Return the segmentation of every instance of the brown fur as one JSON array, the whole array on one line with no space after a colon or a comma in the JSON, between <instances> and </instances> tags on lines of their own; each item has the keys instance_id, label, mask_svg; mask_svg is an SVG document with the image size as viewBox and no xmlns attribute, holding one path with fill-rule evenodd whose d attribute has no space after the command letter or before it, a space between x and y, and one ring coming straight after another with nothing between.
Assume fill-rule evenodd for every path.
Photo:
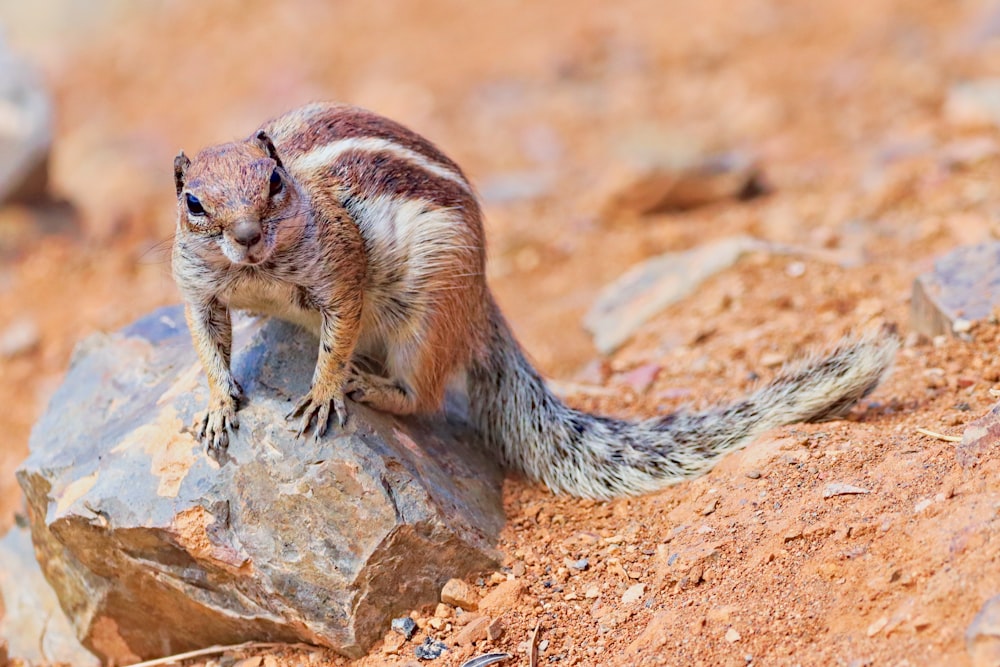
<instances>
[{"instance_id":1,"label":"brown fur","mask_svg":"<svg viewBox=\"0 0 1000 667\"><path fill-rule=\"evenodd\" d=\"M313 425L316 437L323 435L330 414L345 420L344 395L400 415L440 409L447 385L459 380L467 388L470 418L504 463L562 492L601 498L655 489L703 472L728 451L743 445L766 428L797 421L836 418L875 387L890 366L897 344L894 335L847 341L826 357L797 368L742 401L696 413L685 411L639 424L585 414L561 404L530 365L494 301L484 278L485 246L481 213L472 189L459 168L428 141L396 123L363 110L341 105L310 105L273 120L246 140L205 149L189 164L182 154L175 163L179 210L173 273L186 301L189 325L209 380L212 400L198 431L211 450L223 449L236 422L237 384L230 371L231 337L230 308L246 308L288 319L311 329L320 338L320 352L310 392L291 414L302 416L301 434Z\"/></svg>"}]
</instances>

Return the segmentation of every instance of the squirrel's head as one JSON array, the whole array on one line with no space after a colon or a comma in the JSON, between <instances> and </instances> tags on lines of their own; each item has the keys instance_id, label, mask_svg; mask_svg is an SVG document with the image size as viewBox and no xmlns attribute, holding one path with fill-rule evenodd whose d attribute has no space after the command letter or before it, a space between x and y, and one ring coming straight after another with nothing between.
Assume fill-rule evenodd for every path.
<instances>
[{"instance_id":1,"label":"squirrel's head","mask_svg":"<svg viewBox=\"0 0 1000 667\"><path fill-rule=\"evenodd\" d=\"M282 240L282 230L301 227L302 223L297 220L305 211L303 196L285 170L272 141L263 130L247 140L216 146L201 151L192 161L182 152L173 160L178 206L178 233L197 243L201 252L219 252L233 264L256 265L267 260Z\"/></svg>"}]
</instances>

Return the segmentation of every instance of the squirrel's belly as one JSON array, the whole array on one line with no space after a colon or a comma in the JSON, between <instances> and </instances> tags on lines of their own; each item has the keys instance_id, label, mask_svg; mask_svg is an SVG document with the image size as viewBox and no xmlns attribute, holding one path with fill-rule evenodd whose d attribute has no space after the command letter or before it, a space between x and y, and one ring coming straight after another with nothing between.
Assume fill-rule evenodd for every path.
<instances>
[{"instance_id":1,"label":"squirrel's belly","mask_svg":"<svg viewBox=\"0 0 1000 667\"><path fill-rule=\"evenodd\" d=\"M258 314L268 315L300 325L318 335L321 319L318 311L304 306L298 288L292 285L271 281L259 280L238 286L228 295L227 304L231 309L243 310Z\"/></svg>"}]
</instances>

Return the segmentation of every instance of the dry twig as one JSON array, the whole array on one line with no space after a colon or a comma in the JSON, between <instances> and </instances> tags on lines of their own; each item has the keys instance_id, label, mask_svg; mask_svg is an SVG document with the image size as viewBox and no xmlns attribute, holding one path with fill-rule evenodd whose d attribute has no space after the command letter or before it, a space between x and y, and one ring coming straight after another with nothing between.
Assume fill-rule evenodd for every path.
<instances>
[{"instance_id":1,"label":"dry twig","mask_svg":"<svg viewBox=\"0 0 1000 667\"><path fill-rule=\"evenodd\" d=\"M165 665L175 664L188 659L233 651L251 649L265 649L283 647L316 648L302 644L290 644L274 642L243 642L245 643L223 646L214 646L146 661L132 664L128 667L159 667Z\"/></svg>"},{"instance_id":2,"label":"dry twig","mask_svg":"<svg viewBox=\"0 0 1000 667\"><path fill-rule=\"evenodd\" d=\"M951 442L961 442L963 437L943 434L919 427L915 429L918 433L940 440Z\"/></svg>"},{"instance_id":3,"label":"dry twig","mask_svg":"<svg viewBox=\"0 0 1000 667\"><path fill-rule=\"evenodd\" d=\"M538 667L538 642L540 631L541 621L539 620L536 625L530 639L529 662L529 667Z\"/></svg>"}]
</instances>

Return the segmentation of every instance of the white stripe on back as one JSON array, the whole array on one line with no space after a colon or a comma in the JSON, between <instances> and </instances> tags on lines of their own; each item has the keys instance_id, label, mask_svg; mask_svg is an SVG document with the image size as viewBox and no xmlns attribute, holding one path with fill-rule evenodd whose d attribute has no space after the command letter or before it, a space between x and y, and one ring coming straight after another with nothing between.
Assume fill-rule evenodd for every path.
<instances>
[{"instance_id":1,"label":"white stripe on back","mask_svg":"<svg viewBox=\"0 0 1000 667\"><path fill-rule=\"evenodd\" d=\"M433 161L419 153L385 139L373 137L353 137L337 140L328 144L316 147L290 161L290 169L295 170L310 171L328 167L341 155L350 151L360 151L373 153L384 152L389 153L433 174L458 184L471 193L471 188L464 178L458 173L444 165Z\"/></svg>"}]
</instances>

